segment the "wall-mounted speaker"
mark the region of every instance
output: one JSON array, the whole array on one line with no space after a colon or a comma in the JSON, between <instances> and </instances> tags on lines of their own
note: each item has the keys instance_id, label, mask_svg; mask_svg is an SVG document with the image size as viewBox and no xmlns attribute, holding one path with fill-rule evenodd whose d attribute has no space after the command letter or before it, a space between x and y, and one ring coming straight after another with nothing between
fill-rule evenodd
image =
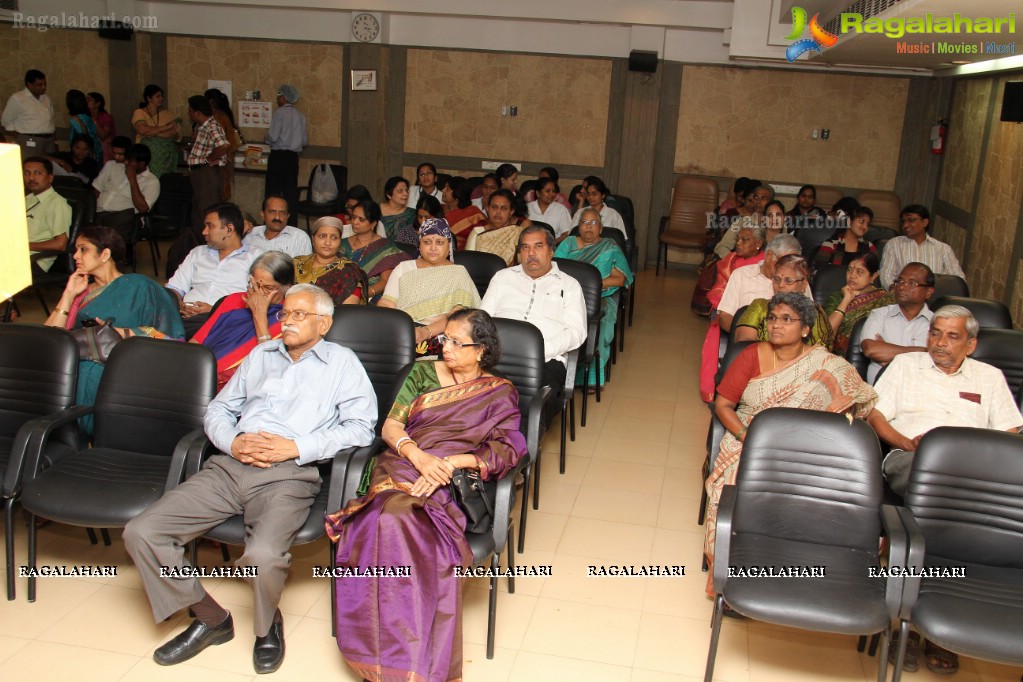
<instances>
[{"instance_id":1,"label":"wall-mounted speaker","mask_svg":"<svg viewBox=\"0 0 1023 682\"><path fill-rule=\"evenodd\" d=\"M658 59L656 51L632 50L629 56L629 71L645 73L654 73L657 69Z\"/></svg>"}]
</instances>

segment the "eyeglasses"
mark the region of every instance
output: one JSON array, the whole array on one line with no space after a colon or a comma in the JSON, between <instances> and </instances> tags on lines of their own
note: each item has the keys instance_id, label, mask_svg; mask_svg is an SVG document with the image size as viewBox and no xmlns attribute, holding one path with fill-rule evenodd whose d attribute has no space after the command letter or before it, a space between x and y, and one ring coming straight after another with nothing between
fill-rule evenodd
<instances>
[{"instance_id":1,"label":"eyeglasses","mask_svg":"<svg viewBox=\"0 0 1023 682\"><path fill-rule=\"evenodd\" d=\"M422 172L418 173L418 177L425 177L434 175L435 174L431 171L425 171L427 172Z\"/></svg>"},{"instance_id":2,"label":"eyeglasses","mask_svg":"<svg viewBox=\"0 0 1023 682\"><path fill-rule=\"evenodd\" d=\"M805 278L791 278L787 277L773 276L772 279L775 284L781 284L792 285L803 282L807 279Z\"/></svg>"},{"instance_id":3,"label":"eyeglasses","mask_svg":"<svg viewBox=\"0 0 1023 682\"><path fill-rule=\"evenodd\" d=\"M893 281L892 284L893 287L900 286L904 286L913 289L929 286L925 283L917 282L918 281L905 280L900 278Z\"/></svg>"},{"instance_id":4,"label":"eyeglasses","mask_svg":"<svg viewBox=\"0 0 1023 682\"><path fill-rule=\"evenodd\" d=\"M275 294L278 290L277 286L273 285L265 285L253 279L249 283L249 290L255 290L257 289L267 296Z\"/></svg>"},{"instance_id":5,"label":"eyeglasses","mask_svg":"<svg viewBox=\"0 0 1023 682\"><path fill-rule=\"evenodd\" d=\"M600 225L600 221L598 220L581 220L580 225L596 226Z\"/></svg>"},{"instance_id":6,"label":"eyeglasses","mask_svg":"<svg viewBox=\"0 0 1023 682\"><path fill-rule=\"evenodd\" d=\"M465 343L447 336L444 334L439 334L436 338L439 343L443 346L448 344L449 342L454 346L456 350L466 347L480 346L484 344L476 343Z\"/></svg>"},{"instance_id":7,"label":"eyeglasses","mask_svg":"<svg viewBox=\"0 0 1023 682\"><path fill-rule=\"evenodd\" d=\"M301 322L306 319L307 316L311 315L319 317L324 315L298 310L292 311L284 310L278 311L275 316L278 321L286 321L289 317L297 322Z\"/></svg>"},{"instance_id":8,"label":"eyeglasses","mask_svg":"<svg viewBox=\"0 0 1023 682\"><path fill-rule=\"evenodd\" d=\"M766 323L771 324L776 322L780 322L786 326L795 322L801 322L800 318L796 317L792 317L787 315L779 316L773 314L769 314L766 318Z\"/></svg>"}]
</instances>

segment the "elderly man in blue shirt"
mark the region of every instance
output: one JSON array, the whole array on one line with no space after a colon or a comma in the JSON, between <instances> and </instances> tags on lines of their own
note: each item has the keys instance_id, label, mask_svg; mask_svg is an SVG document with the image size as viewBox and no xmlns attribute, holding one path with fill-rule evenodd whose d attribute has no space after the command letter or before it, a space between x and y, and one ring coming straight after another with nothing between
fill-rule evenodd
<instances>
[{"instance_id":1,"label":"elderly man in blue shirt","mask_svg":"<svg viewBox=\"0 0 1023 682\"><path fill-rule=\"evenodd\" d=\"M322 339L332 324L333 302L327 293L312 284L300 284L289 289L281 309L282 339L260 345L246 358L235 375L207 408L204 431L222 454L212 455L201 471L170 491L126 527L123 539L140 573L157 623L188 606L196 617L184 631L154 651L155 662L166 666L189 660L208 646L229 641L234 635L232 616L204 590L184 562L184 545L232 516L244 514L247 536L244 554L235 563L254 589L254 668L259 674L277 671L284 658L283 618L278 607L291 561L290 544L305 521L322 482L315 463L333 458L338 450L372 443L377 412L375 393L359 360L351 350Z\"/></svg>"},{"instance_id":2,"label":"elderly man in blue shirt","mask_svg":"<svg viewBox=\"0 0 1023 682\"><path fill-rule=\"evenodd\" d=\"M298 205L298 157L308 143L306 117L294 106L300 97L297 89L290 85L285 84L278 88L276 101L279 106L272 118L270 127L264 141L270 148L265 185L264 196L279 195L283 196L291 208Z\"/></svg>"}]
</instances>

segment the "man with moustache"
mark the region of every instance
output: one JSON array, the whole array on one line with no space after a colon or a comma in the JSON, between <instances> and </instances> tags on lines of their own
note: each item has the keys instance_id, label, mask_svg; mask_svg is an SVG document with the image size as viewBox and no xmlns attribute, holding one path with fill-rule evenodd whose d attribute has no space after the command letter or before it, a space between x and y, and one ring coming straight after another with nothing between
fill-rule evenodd
<instances>
[{"instance_id":1,"label":"man with moustache","mask_svg":"<svg viewBox=\"0 0 1023 682\"><path fill-rule=\"evenodd\" d=\"M917 262L925 264L936 274L946 274L958 276L965 279L965 275L954 252L949 245L935 239L928 234L930 223L930 214L927 208L921 205L908 205L901 211L900 218L903 235L890 239L885 245L880 267L880 279L884 287L890 287L894 279L906 263Z\"/></svg>"},{"instance_id":2,"label":"man with moustache","mask_svg":"<svg viewBox=\"0 0 1023 682\"><path fill-rule=\"evenodd\" d=\"M203 235L207 245L194 247L165 285L178 299L187 339L191 337L209 317L213 304L228 294L247 291L249 268L252 263L262 252L251 249L242 242L243 218L238 206L228 203L211 206L205 211Z\"/></svg>"},{"instance_id":3,"label":"man with moustache","mask_svg":"<svg viewBox=\"0 0 1023 682\"><path fill-rule=\"evenodd\" d=\"M934 293L934 273L923 263L911 262L903 268L891 286L891 292L897 303L871 311L864 325L861 336L861 350L871 361L868 367L867 380L873 383L882 367L888 364L899 354L925 350L925 344L933 315L926 303Z\"/></svg>"},{"instance_id":4,"label":"man with moustache","mask_svg":"<svg viewBox=\"0 0 1023 682\"><path fill-rule=\"evenodd\" d=\"M23 161L23 179L28 193L25 198L25 204L30 252L47 251L62 251L68 247L68 233L72 218L72 209L68 202L52 188L53 176L53 166L51 160L41 157L29 157ZM48 271L56 258L52 256L36 260L34 264L44 271Z\"/></svg>"},{"instance_id":5,"label":"man with moustache","mask_svg":"<svg viewBox=\"0 0 1023 682\"><path fill-rule=\"evenodd\" d=\"M289 214L289 204L282 195L270 195L264 199L262 210L263 225L255 226L244 239L244 243L252 250L261 252L274 250L283 252L294 258L312 253L311 239L305 231L288 225Z\"/></svg>"},{"instance_id":6,"label":"man with moustache","mask_svg":"<svg viewBox=\"0 0 1023 682\"><path fill-rule=\"evenodd\" d=\"M196 617L185 630L153 652L156 663L170 666L190 659L209 646L227 642L234 637L233 617L206 592L184 559L184 545L229 518L243 513L247 530L245 553L234 563L254 589L254 639L253 664L257 673L272 673L282 665L285 651L282 615L278 607L291 562L290 545L304 523L322 482L316 463L331 460L340 449L371 444L378 411L374 391L362 365L352 351L323 339L332 324L333 301L325 291L309 283L290 287L281 309L282 337L254 348L219 395L209 404L204 422L206 434L220 452L209 458L201 471L170 491L125 527L124 541L141 575L157 624L187 606Z\"/></svg>"},{"instance_id":7,"label":"man with moustache","mask_svg":"<svg viewBox=\"0 0 1023 682\"><path fill-rule=\"evenodd\" d=\"M23 158L51 154L56 151L54 135L55 131L54 110L52 103L47 94L47 82L45 74L35 69L31 69L26 72L24 79L25 89L14 94L10 97L0 117L0 125L15 136L13 142L21 147Z\"/></svg>"},{"instance_id":8,"label":"man with moustache","mask_svg":"<svg viewBox=\"0 0 1023 682\"><path fill-rule=\"evenodd\" d=\"M559 392L565 385L567 354L582 344L586 337L587 318L585 301L579 283L572 277L563 273L553 261L555 242L553 234L544 227L533 225L523 229L518 239L518 253L519 265L499 271L492 279L480 307L492 316L528 321L539 329L544 339L545 352L544 383ZM556 401L548 401L544 411L547 424L557 409Z\"/></svg>"}]
</instances>

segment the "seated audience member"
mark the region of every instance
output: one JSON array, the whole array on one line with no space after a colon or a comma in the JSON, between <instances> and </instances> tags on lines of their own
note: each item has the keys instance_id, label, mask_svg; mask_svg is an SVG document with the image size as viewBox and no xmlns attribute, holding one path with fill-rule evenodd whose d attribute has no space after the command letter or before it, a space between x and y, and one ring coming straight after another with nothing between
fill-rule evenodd
<instances>
[{"instance_id":1,"label":"seated audience member","mask_svg":"<svg viewBox=\"0 0 1023 682\"><path fill-rule=\"evenodd\" d=\"M816 323L817 310L812 301L798 292L773 295L768 303L767 340L748 346L733 361L717 389L714 411L726 430L712 471L705 484L708 497L705 520L705 554L709 565L707 591L713 595L712 581L718 504L724 486L735 484L743 442L750 424L760 412L773 407L787 407L849 414L864 419L875 405L877 395L871 387L862 381L855 369L843 359L810 342L811 332Z\"/></svg>"},{"instance_id":2,"label":"seated audience member","mask_svg":"<svg viewBox=\"0 0 1023 682\"><path fill-rule=\"evenodd\" d=\"M466 249L493 253L499 256L510 266L514 263L519 235L525 225L532 224L528 220L520 222L515 215L514 210L516 199L509 189L499 189L490 194L488 206L488 216L489 222L486 226L476 227L470 233L466 242Z\"/></svg>"},{"instance_id":3,"label":"seated audience member","mask_svg":"<svg viewBox=\"0 0 1023 682\"><path fill-rule=\"evenodd\" d=\"M556 235L556 240L559 244L568 236L573 224L572 217L564 206L556 200L560 190L556 181L550 178L545 178L537 181L536 190L536 199L529 202L527 206L528 218L532 221L539 221L551 225Z\"/></svg>"},{"instance_id":4,"label":"seated audience member","mask_svg":"<svg viewBox=\"0 0 1023 682\"><path fill-rule=\"evenodd\" d=\"M86 184L91 184L100 172L100 165L93 152L93 139L85 135L75 135L70 142L70 152L57 152L47 157L67 174L77 177Z\"/></svg>"},{"instance_id":5,"label":"seated audience member","mask_svg":"<svg viewBox=\"0 0 1023 682\"><path fill-rule=\"evenodd\" d=\"M786 214L794 219L793 224L801 223L797 226L801 227L809 223L814 223L818 217L823 218L826 216L826 212L815 205L816 199L816 187L810 184L801 186L797 194L797 202L793 209Z\"/></svg>"},{"instance_id":6,"label":"seated audience member","mask_svg":"<svg viewBox=\"0 0 1023 682\"><path fill-rule=\"evenodd\" d=\"M499 183L501 189L509 191L514 195L518 195L518 170L513 164L505 163L498 166L498 168L493 172Z\"/></svg>"},{"instance_id":7,"label":"seated audience member","mask_svg":"<svg viewBox=\"0 0 1023 682\"><path fill-rule=\"evenodd\" d=\"M160 192L160 181L149 170L148 166L151 156L151 150L145 145L131 145L126 137L116 137L112 143L113 159L105 164L103 169L93 183L94 190L97 194L96 219L98 223L115 229L125 242L129 242L137 214L148 213L157 202Z\"/></svg>"},{"instance_id":8,"label":"seated audience member","mask_svg":"<svg viewBox=\"0 0 1023 682\"><path fill-rule=\"evenodd\" d=\"M461 250L465 248L467 238L473 228L483 226L489 222L486 214L474 205L470 199L471 187L464 177L447 177L440 183L445 211L444 217L456 241L456 250Z\"/></svg>"},{"instance_id":9,"label":"seated audience member","mask_svg":"<svg viewBox=\"0 0 1023 682\"><path fill-rule=\"evenodd\" d=\"M312 235L313 253L294 258L295 282L314 284L328 293L336 305L347 304L367 304L367 293L369 286L366 275L358 265L339 253L342 241L343 225L338 218L331 216L323 216L314 223Z\"/></svg>"},{"instance_id":10,"label":"seated audience member","mask_svg":"<svg viewBox=\"0 0 1023 682\"><path fill-rule=\"evenodd\" d=\"M875 254L868 253L849 262L846 273L846 285L840 290L830 295L824 307L830 325L834 332L830 349L835 354L844 355L848 349L853 328L858 321L864 318L877 308L894 304L895 300L891 293L877 286L879 271L879 260Z\"/></svg>"},{"instance_id":11,"label":"seated audience member","mask_svg":"<svg viewBox=\"0 0 1023 682\"><path fill-rule=\"evenodd\" d=\"M381 221L380 207L373 201L364 201L355 206L352 212L352 236L341 240L341 253L360 267L368 278L366 297L370 304L375 304L380 298L384 291L392 271L398 263L412 258L388 239L378 234L378 226Z\"/></svg>"},{"instance_id":12,"label":"seated audience member","mask_svg":"<svg viewBox=\"0 0 1023 682\"><path fill-rule=\"evenodd\" d=\"M277 316L286 293L294 283L294 265L291 257L281 251L268 251L256 258L249 270L248 291L228 295L215 304L209 318L189 341L203 344L212 350L217 358L218 390L223 388L245 358L258 345L281 337L281 324Z\"/></svg>"},{"instance_id":13,"label":"seated audience member","mask_svg":"<svg viewBox=\"0 0 1023 682\"><path fill-rule=\"evenodd\" d=\"M166 566L184 576L189 575L183 552L186 544L232 516L244 513L247 531L245 552L234 564L251 568L250 584L254 593L253 628L256 636L252 660L257 673L272 673L282 664L285 648L283 619L278 606L291 563L290 544L305 521L322 482L316 463L332 459L342 448L368 445L373 441L377 409L375 393L358 358L347 348L322 340L332 323L333 303L328 295L314 286L305 284L290 288L282 309L282 339L262 344L244 360L233 378L209 405L204 420L206 434L221 454L213 454L201 470L167 493L125 527L123 538L141 577L157 624L187 607L196 617L183 632L156 649L153 656L158 665L173 665L192 658L211 645L225 643L235 636L232 615L207 593L197 577L161 578L160 569Z\"/></svg>"},{"instance_id":14,"label":"seated audience member","mask_svg":"<svg viewBox=\"0 0 1023 682\"><path fill-rule=\"evenodd\" d=\"M871 360L868 370L867 380L873 383L881 369L899 354L924 350L933 315L926 302L932 297L934 289L934 275L928 267L921 263L910 263L901 270L898 278L892 283L891 290L895 303L887 306L874 309L867 318L861 336L861 350Z\"/></svg>"},{"instance_id":15,"label":"seated audience member","mask_svg":"<svg viewBox=\"0 0 1023 682\"><path fill-rule=\"evenodd\" d=\"M417 233L425 221L429 219L444 219L444 210L441 201L432 195L422 195L414 205L416 209L415 225Z\"/></svg>"},{"instance_id":16,"label":"seated audience member","mask_svg":"<svg viewBox=\"0 0 1023 682\"><path fill-rule=\"evenodd\" d=\"M873 212L869 207L860 206L846 216L847 226L837 230L833 238L821 244L815 257L814 266L815 271L824 265L829 264L845 266L869 253L876 253L876 248L864 238L873 219Z\"/></svg>"},{"instance_id":17,"label":"seated audience member","mask_svg":"<svg viewBox=\"0 0 1023 682\"><path fill-rule=\"evenodd\" d=\"M732 221L731 226L724 233L715 247L714 252L719 258L723 258L734 249L738 228L746 226L762 226L766 204L773 199L773 189L766 185L760 184L756 181L751 181L747 187L748 192L742 205L738 210L738 219Z\"/></svg>"},{"instance_id":18,"label":"seated audience member","mask_svg":"<svg viewBox=\"0 0 1023 682\"><path fill-rule=\"evenodd\" d=\"M362 184L350 187L345 194L343 205L344 209L342 213L336 215L337 218L341 220L343 224L350 225L352 212L355 206L361 202L366 200L373 201L372 196L369 190Z\"/></svg>"},{"instance_id":19,"label":"seated audience member","mask_svg":"<svg viewBox=\"0 0 1023 682\"><path fill-rule=\"evenodd\" d=\"M713 267L715 274L714 281L707 294L707 300L711 309L717 309L732 273L737 269L746 265L757 264L761 263L765 257L766 232L762 227L746 226L738 230L735 249L724 258L716 262Z\"/></svg>"},{"instance_id":20,"label":"seated audience member","mask_svg":"<svg viewBox=\"0 0 1023 682\"><path fill-rule=\"evenodd\" d=\"M791 254L778 260L772 279L773 294L790 293L805 294L807 282L809 278L809 265L801 255ZM743 315L735 322L735 341L767 341L767 299L759 298L750 303ZM810 299L817 312L816 321L807 339L807 343L828 348L831 340L832 330L825 311Z\"/></svg>"},{"instance_id":21,"label":"seated audience member","mask_svg":"<svg viewBox=\"0 0 1023 682\"><path fill-rule=\"evenodd\" d=\"M931 237L928 233L930 222L930 212L922 205L909 205L903 209L900 215L903 235L891 239L885 244L881 264L881 277L882 285L888 287L896 276L907 263L914 262L922 263L928 266L934 274L945 274L958 276L965 279L965 274L950 246Z\"/></svg>"},{"instance_id":22,"label":"seated audience member","mask_svg":"<svg viewBox=\"0 0 1023 682\"><path fill-rule=\"evenodd\" d=\"M490 195L495 191L500 188L500 182L494 173L489 173L483 176L483 180L473 193L472 204L479 208L482 212L486 213Z\"/></svg>"},{"instance_id":23,"label":"seated audience member","mask_svg":"<svg viewBox=\"0 0 1023 682\"><path fill-rule=\"evenodd\" d=\"M765 259L761 262L733 269L717 307L721 330L730 331L733 317L740 307L750 304L756 298L769 298L774 294L772 279L778 259L786 255L799 253L799 243L790 235L781 235L765 246ZM806 291L809 296L810 289L807 285Z\"/></svg>"},{"instance_id":24,"label":"seated audience member","mask_svg":"<svg viewBox=\"0 0 1023 682\"><path fill-rule=\"evenodd\" d=\"M526 454L526 445L519 429L518 395L511 383L490 373L502 353L495 324L484 310L465 309L454 312L444 328L442 360L415 363L399 392L381 432L388 449L377 458L367 494L327 518L327 533L337 544L336 565L365 571L380 565L410 566L411 579L340 577L336 579L337 642L346 662L363 678L399 680L462 680L462 581L454 569L472 564L472 552L465 537L466 517L447 484L456 468L477 469L482 480L497 480L511 471ZM427 581L414 576L431 576Z\"/></svg>"},{"instance_id":25,"label":"seated audience member","mask_svg":"<svg viewBox=\"0 0 1023 682\"><path fill-rule=\"evenodd\" d=\"M70 277L59 302L45 322L46 325L72 330L83 327L85 323L112 324L122 337L141 336L164 339L182 340L185 333L176 307L157 282L140 274L123 274L117 270L117 263L124 260L125 243L115 231L108 227L88 225L80 229L75 246L76 270ZM75 402L79 405L93 405L105 364L88 359L80 359ZM92 415L80 421L84 429L91 434Z\"/></svg>"},{"instance_id":26,"label":"seated audience member","mask_svg":"<svg viewBox=\"0 0 1023 682\"><path fill-rule=\"evenodd\" d=\"M744 227L754 228L759 226L755 220L749 219L738 222L740 217L739 208L744 211L747 195L751 188L755 189L760 183L745 177L740 177L735 181L730 198L723 202L717 214L708 215L708 221L711 222L707 232L709 240L717 246L720 240L734 223L737 229ZM716 264L731 251L723 249L720 253L715 248L704 254L703 260L697 268L697 279L691 299L691 308L696 314L704 316L710 315L714 307L708 299L708 293L713 286L717 277ZM730 249L736 247L733 241Z\"/></svg>"},{"instance_id":27,"label":"seated audience member","mask_svg":"<svg viewBox=\"0 0 1023 682\"><path fill-rule=\"evenodd\" d=\"M771 200L764 206L764 217L762 222L765 229L765 243L768 243L780 234L791 234L790 226L786 219L784 204L780 201L776 200Z\"/></svg>"},{"instance_id":28,"label":"seated audience member","mask_svg":"<svg viewBox=\"0 0 1023 682\"><path fill-rule=\"evenodd\" d=\"M213 206L205 211L203 236L207 244L192 249L165 286L178 298L187 339L191 337L207 320L213 304L228 294L246 291L249 280L248 273L252 263L259 254L242 243L243 221L240 210L233 204L226 203Z\"/></svg>"},{"instance_id":29,"label":"seated audience member","mask_svg":"<svg viewBox=\"0 0 1023 682\"><path fill-rule=\"evenodd\" d=\"M556 186L560 180L560 173L555 167L551 166L541 168L538 172L538 183L535 189L528 192L523 198L528 203L536 200L539 189L539 181L549 178L553 180ZM571 204L565 195L559 189L555 196L555 201L565 207L571 217L572 209Z\"/></svg>"},{"instance_id":30,"label":"seated audience member","mask_svg":"<svg viewBox=\"0 0 1023 682\"><path fill-rule=\"evenodd\" d=\"M423 196L431 196L439 200L441 199L441 190L437 183L439 179L435 165L426 161L417 167L415 184L410 188L407 202L409 206L417 206L420 198Z\"/></svg>"},{"instance_id":31,"label":"seated audience member","mask_svg":"<svg viewBox=\"0 0 1023 682\"><path fill-rule=\"evenodd\" d=\"M384 187L385 201L380 204L381 220L388 239L397 244L405 244L415 246L418 240L415 225L416 209L408 204L409 186L408 181L401 177L396 176L388 179Z\"/></svg>"},{"instance_id":32,"label":"seated audience member","mask_svg":"<svg viewBox=\"0 0 1023 682\"><path fill-rule=\"evenodd\" d=\"M265 198L262 205L262 225L254 226L244 239L244 243L253 251L279 251L287 254L293 258L310 254L313 250L308 232L289 225L290 210L286 199L279 195L270 195Z\"/></svg>"},{"instance_id":33,"label":"seated audience member","mask_svg":"<svg viewBox=\"0 0 1023 682\"><path fill-rule=\"evenodd\" d=\"M497 272L492 279L480 306L493 316L527 321L537 327L543 336L545 353L544 384L551 387L553 391L559 391L565 386L567 354L581 345L585 339L587 326L587 311L581 287L575 279L562 272L553 260L555 248L553 234L541 226L528 226L519 233L518 251L519 265ZM550 400L545 411L546 424L556 412L556 400Z\"/></svg>"},{"instance_id":34,"label":"seated audience member","mask_svg":"<svg viewBox=\"0 0 1023 682\"><path fill-rule=\"evenodd\" d=\"M739 199L740 189L750 178L743 176L735 180L725 199L718 207L716 212L723 217L735 215L737 207L743 202Z\"/></svg>"},{"instance_id":35,"label":"seated audience member","mask_svg":"<svg viewBox=\"0 0 1023 682\"><path fill-rule=\"evenodd\" d=\"M620 230L627 241L628 235L623 218L618 211L605 203L610 193L609 189L600 178L592 177L586 188L586 200L589 206L599 211L601 223L605 228L612 228ZM572 220L574 226L579 224L583 207L576 212Z\"/></svg>"},{"instance_id":36,"label":"seated audience member","mask_svg":"<svg viewBox=\"0 0 1023 682\"><path fill-rule=\"evenodd\" d=\"M400 262L392 272L378 306L398 309L408 313L416 324L417 355L439 355L443 350L439 336L446 327L449 315L459 308L477 308L480 303L478 291L467 270L451 260L454 241L449 229L443 219L429 218L420 227L419 258Z\"/></svg>"},{"instance_id":37,"label":"seated audience member","mask_svg":"<svg viewBox=\"0 0 1023 682\"><path fill-rule=\"evenodd\" d=\"M599 270L602 278L601 287L602 314L597 344L600 360L600 366L579 367L577 383L582 383L583 372L588 373L591 390L598 384L604 385L605 367L611 356L610 349L614 336L619 306L612 296L623 286L630 286L634 278L624 254L615 240L601 237L602 227L597 209L584 209L579 224L579 236L565 239L556 250L555 257L572 259L591 264Z\"/></svg>"},{"instance_id":38,"label":"seated audience member","mask_svg":"<svg viewBox=\"0 0 1023 682\"><path fill-rule=\"evenodd\" d=\"M72 209L68 201L52 188L53 174L53 165L48 159L41 157L29 157L23 161L23 173L25 186L28 192L25 198L25 203L30 254L42 251L62 251L67 248L72 216ZM32 260L42 271L48 271L56 258L51 256Z\"/></svg>"},{"instance_id":39,"label":"seated audience member","mask_svg":"<svg viewBox=\"0 0 1023 682\"><path fill-rule=\"evenodd\" d=\"M854 197L846 196L835 203L827 214L808 214L794 218L795 234L800 243L803 255L810 263L815 262L817 252L823 243L834 238L835 228L839 226L847 226L848 221L855 211L860 207L859 203Z\"/></svg>"}]
</instances>

